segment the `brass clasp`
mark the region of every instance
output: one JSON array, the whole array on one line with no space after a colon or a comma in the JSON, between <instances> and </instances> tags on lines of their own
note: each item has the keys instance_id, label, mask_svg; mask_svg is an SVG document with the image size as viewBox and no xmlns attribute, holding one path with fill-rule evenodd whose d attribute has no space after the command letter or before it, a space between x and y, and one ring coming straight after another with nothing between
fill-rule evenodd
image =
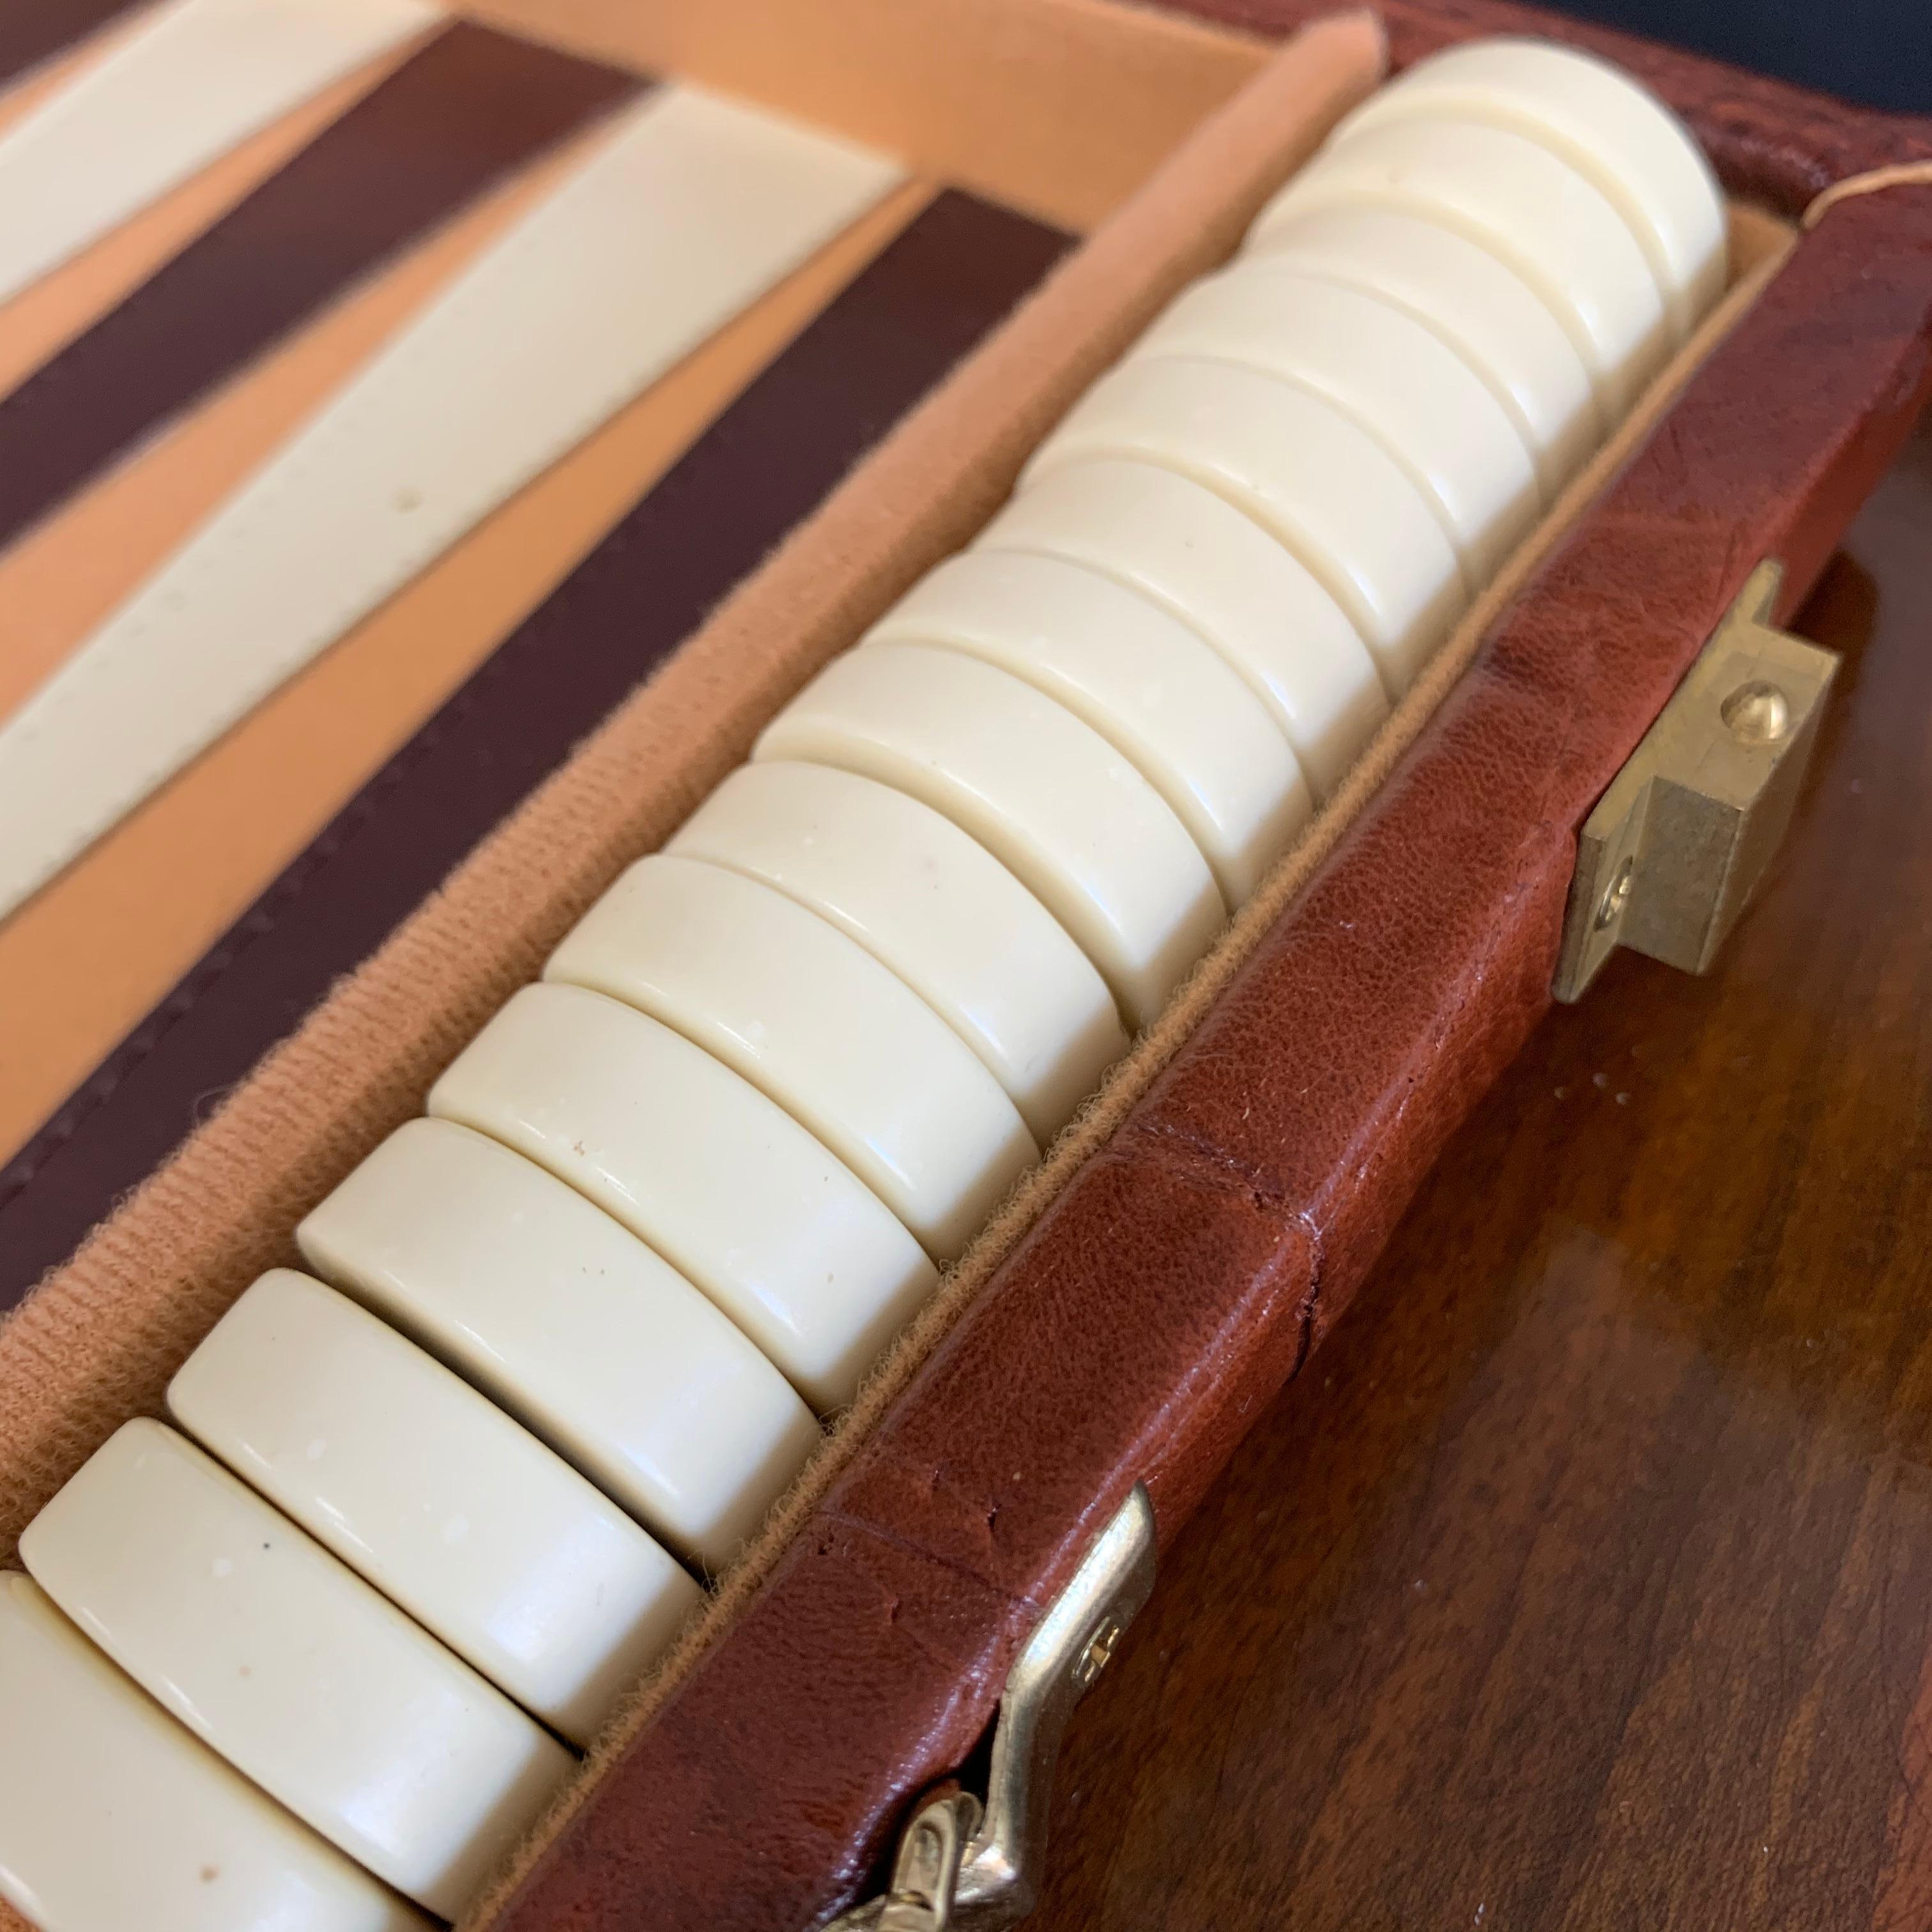
<instances>
[{"instance_id":1,"label":"brass clasp","mask_svg":"<svg viewBox=\"0 0 1932 1932\"><path fill-rule=\"evenodd\" d=\"M984 1805L950 1780L922 1796L901 1834L888 1892L832 1921L828 1932L990 1932L1023 1918L1036 1902L1046 1833L1052 1773L1068 1718L1111 1658L1121 1633L1152 1593L1156 1548L1153 1510L1144 1487L1137 1484L1033 1632L1008 1673L995 1725Z\"/></svg>"},{"instance_id":2,"label":"brass clasp","mask_svg":"<svg viewBox=\"0 0 1932 1932\"><path fill-rule=\"evenodd\" d=\"M1769 559L1759 565L1687 676L1586 820L1582 832L1553 990L1559 1001L1577 1000L1619 944L1694 974L1706 971L1744 910L1786 830L1810 754L1824 699L1838 666L1835 656L1772 624L1783 566Z\"/></svg>"}]
</instances>

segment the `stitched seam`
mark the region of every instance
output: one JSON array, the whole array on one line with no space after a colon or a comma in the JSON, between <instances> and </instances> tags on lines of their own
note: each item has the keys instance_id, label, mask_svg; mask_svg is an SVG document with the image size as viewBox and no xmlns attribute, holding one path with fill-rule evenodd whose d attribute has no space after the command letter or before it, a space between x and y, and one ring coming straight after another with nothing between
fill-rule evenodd
<instances>
[{"instance_id":1,"label":"stitched seam","mask_svg":"<svg viewBox=\"0 0 1932 1932\"><path fill-rule=\"evenodd\" d=\"M1214 1192L1241 1195L1252 1204L1280 1216L1288 1214L1285 1193L1262 1169L1240 1160L1196 1130L1168 1120L1157 1120L1136 1126L1139 1136L1149 1142L1180 1180L1203 1184Z\"/></svg>"},{"instance_id":2,"label":"stitched seam","mask_svg":"<svg viewBox=\"0 0 1932 1932\"><path fill-rule=\"evenodd\" d=\"M1225 1372L1229 1362L1239 1356L1242 1340L1251 1334L1260 1314L1277 1295L1274 1283L1281 1269L1279 1257L1266 1270L1268 1286L1258 1295L1244 1294L1226 1310L1208 1342L1198 1352L1163 1407L1163 1420L1177 1413L1198 1412L1202 1406L1197 1392L1205 1390L1209 1409L1226 1388ZM1301 1327L1295 1358L1282 1387L1298 1376L1312 1352L1315 1312L1319 1300L1322 1245L1318 1230L1311 1234L1312 1264L1310 1280L1295 1298L1294 1312ZM1139 1444L1144 1480L1148 1464L1160 1466L1166 1442L1174 1432L1168 1427L1160 1440Z\"/></svg>"},{"instance_id":3,"label":"stitched seam","mask_svg":"<svg viewBox=\"0 0 1932 1932\"><path fill-rule=\"evenodd\" d=\"M1314 1325L1325 1292L1328 1254L1325 1230L1310 1209L1299 1210L1294 1218L1307 1242L1310 1254L1310 1280L1304 1297L1302 1342L1289 1379L1298 1376L1312 1350Z\"/></svg>"},{"instance_id":4,"label":"stitched seam","mask_svg":"<svg viewBox=\"0 0 1932 1932\"><path fill-rule=\"evenodd\" d=\"M1896 164L1871 170L1836 182L1816 196L1805 209L1800 221L1807 231L1814 227L1834 204L1898 186L1932 186L1932 160Z\"/></svg>"},{"instance_id":5,"label":"stitched seam","mask_svg":"<svg viewBox=\"0 0 1932 1932\"><path fill-rule=\"evenodd\" d=\"M871 1520L838 1509L824 1508L818 1512L820 1519L859 1534L867 1535L967 1581L1012 1606L1038 1612L1043 1607L1030 1594L1014 1592L984 1576L970 1565L940 1555L921 1544Z\"/></svg>"}]
</instances>

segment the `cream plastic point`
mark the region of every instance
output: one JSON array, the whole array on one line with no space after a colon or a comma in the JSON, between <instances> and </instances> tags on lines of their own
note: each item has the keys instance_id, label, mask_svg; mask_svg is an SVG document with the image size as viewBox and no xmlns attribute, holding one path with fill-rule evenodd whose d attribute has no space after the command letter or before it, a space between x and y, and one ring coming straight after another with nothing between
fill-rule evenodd
<instances>
[{"instance_id":1,"label":"cream plastic point","mask_svg":"<svg viewBox=\"0 0 1932 1932\"><path fill-rule=\"evenodd\" d=\"M1165 356L1127 362L1095 385L1036 453L1024 477L1023 488L1072 464L1114 458L1148 461L1175 470L1220 494L1281 541L1340 602L1371 652L1390 694L1400 696L1449 630L1468 599L1457 558L1427 498L1371 436L1334 405L1275 376L1223 362Z\"/></svg>"},{"instance_id":2,"label":"cream plastic point","mask_svg":"<svg viewBox=\"0 0 1932 1932\"><path fill-rule=\"evenodd\" d=\"M518 1702L573 1742L586 1744L616 1700L668 1643L700 1597L693 1580L622 1512L496 1406L400 1334L334 1290L293 1270L274 1270L248 1288L176 1375L167 1394L173 1419L206 1448Z\"/></svg>"},{"instance_id":3,"label":"cream plastic point","mask_svg":"<svg viewBox=\"0 0 1932 1932\"><path fill-rule=\"evenodd\" d=\"M520 989L452 1064L430 1094L430 1112L488 1134L567 1181L662 1255L742 1334L823 1413L849 1403L866 1370L936 1286L936 1270L909 1232L840 1161L750 1083L663 1024L604 994L545 983ZM519 1355L542 1355L548 1431L576 1431L570 1454L615 1495L640 1494L627 1470L634 1454L648 1466L670 1450L687 1420L685 1365L669 1357L650 1373L675 1413L674 1434L658 1449L638 1389L645 1361L619 1361L580 1388L573 1387L568 1348L548 1364L548 1333L533 1322L518 1340ZM594 1348L599 1324L620 1318L625 1348L650 1352L662 1324L634 1296L602 1309L602 1294L584 1288L580 1347ZM718 1425L745 1396L720 1382ZM440 1184L466 1192L472 1160ZM454 1142L441 1154L446 1167L460 1164ZM777 1437L790 1445L797 1432L789 1423Z\"/></svg>"},{"instance_id":4,"label":"cream plastic point","mask_svg":"<svg viewBox=\"0 0 1932 1932\"><path fill-rule=\"evenodd\" d=\"M1670 331L1660 288L1641 250L1615 206L1582 173L1528 136L1480 123L1414 115L1336 135L1268 206L1252 232L1262 248L1278 224L1315 209L1366 206L1418 214L1449 226L1486 248L1528 284L1562 325L1590 373L1600 410L1612 422L1626 413L1669 350Z\"/></svg>"},{"instance_id":5,"label":"cream plastic point","mask_svg":"<svg viewBox=\"0 0 1932 1932\"><path fill-rule=\"evenodd\" d=\"M826 764L892 785L940 810L992 852L1045 903L1105 977L1132 1027L1144 1027L1219 932L1227 913L1210 872L1180 820L1131 764L1066 708L1010 674L958 652L918 646L879 645L836 658L765 730L753 757Z\"/></svg>"},{"instance_id":6,"label":"cream plastic point","mask_svg":"<svg viewBox=\"0 0 1932 1932\"><path fill-rule=\"evenodd\" d=\"M1312 814L1312 798L1291 744L1246 683L1196 632L1157 604L1103 574L1061 558L974 550L946 560L927 575L861 640L861 648L881 644L928 644L960 650L1013 673L1072 710L1132 762L1182 820L1208 861L1229 906L1241 904Z\"/></svg>"},{"instance_id":7,"label":"cream plastic point","mask_svg":"<svg viewBox=\"0 0 1932 1932\"><path fill-rule=\"evenodd\" d=\"M136 14L132 28L31 104L0 134L0 304L6 303L332 83L436 24L436 10L418 0L165 0Z\"/></svg>"},{"instance_id":8,"label":"cream plastic point","mask_svg":"<svg viewBox=\"0 0 1932 1932\"><path fill-rule=\"evenodd\" d=\"M813 1418L778 1372L691 1283L598 1208L522 1156L449 1121L410 1121L374 1151L297 1228L297 1244L316 1272L389 1318L499 1401L675 1551L718 1569L752 1532L820 1438Z\"/></svg>"},{"instance_id":9,"label":"cream plastic point","mask_svg":"<svg viewBox=\"0 0 1932 1932\"><path fill-rule=\"evenodd\" d=\"M976 541L974 549L1064 557L1101 572L1156 602L1211 644L1260 698L1294 748L1317 801L1327 798L1388 712L1388 698L1372 659L1344 611L1305 567L1257 524L1217 494L1178 472L1142 462L1101 460L1055 471L1032 482L1013 498Z\"/></svg>"},{"instance_id":10,"label":"cream plastic point","mask_svg":"<svg viewBox=\"0 0 1932 1932\"><path fill-rule=\"evenodd\" d=\"M1376 296L1300 274L1277 256L1265 254L1241 258L1233 268L1195 285L1168 308L1132 352L1137 356L1190 355L1234 361L1295 382L1334 404L1372 434L1433 504L1472 587L1492 578L1540 512L1540 488L1528 449L1510 417L1480 376L1432 331Z\"/></svg>"},{"instance_id":11,"label":"cream plastic point","mask_svg":"<svg viewBox=\"0 0 1932 1932\"><path fill-rule=\"evenodd\" d=\"M431 1922L325 1842L216 1756L82 1637L26 1575L0 1574L0 1897L45 1932L428 1932Z\"/></svg>"},{"instance_id":12,"label":"cream plastic point","mask_svg":"<svg viewBox=\"0 0 1932 1932\"><path fill-rule=\"evenodd\" d=\"M955 1258L1039 1152L1016 1108L980 1060L914 992L854 940L796 902L750 878L701 861L658 853L640 861L615 883L565 939L545 967L544 979L604 992L651 1015L724 1062L781 1106L853 1168L939 1262Z\"/></svg>"},{"instance_id":13,"label":"cream plastic point","mask_svg":"<svg viewBox=\"0 0 1932 1932\"><path fill-rule=\"evenodd\" d=\"M565 157L545 191L424 302L86 638L74 640L46 680L0 720L0 915L4 914L250 710L900 185L903 164L700 88L665 80L639 93ZM374 0L300 0L312 22L345 24ZM0 257L20 198L0 133ZM54 154L41 157L45 200L58 204L74 185ZM234 12L290 11L292 0L222 0ZM426 30L446 10L412 8Z\"/></svg>"},{"instance_id":14,"label":"cream plastic point","mask_svg":"<svg viewBox=\"0 0 1932 1932\"><path fill-rule=\"evenodd\" d=\"M786 893L833 923L897 974L956 1031L998 1080L1043 1148L1127 1047L1117 1010L1104 982L1062 928L1010 871L945 817L902 791L830 767L776 761L746 765L731 773L666 845L669 853L729 867Z\"/></svg>"},{"instance_id":15,"label":"cream plastic point","mask_svg":"<svg viewBox=\"0 0 1932 1932\"><path fill-rule=\"evenodd\" d=\"M1681 122L1644 86L1613 64L1552 41L1509 36L1466 43L1420 62L1358 108L1343 127L1366 126L1415 114L1480 120L1522 134L1546 147L1585 175L1617 208L1646 255L1668 306L1680 342L1721 292L1726 271L1726 221L1722 194L1706 157Z\"/></svg>"},{"instance_id":16,"label":"cream plastic point","mask_svg":"<svg viewBox=\"0 0 1932 1932\"><path fill-rule=\"evenodd\" d=\"M1588 371L1564 328L1522 278L1486 248L1454 230L1420 215L1364 205L1313 209L1280 220L1256 239L1252 259L1282 260L1301 273L1358 288L1394 304L1433 331L1490 386L1532 452L1546 499L1552 500L1605 434Z\"/></svg>"},{"instance_id":17,"label":"cream plastic point","mask_svg":"<svg viewBox=\"0 0 1932 1932\"><path fill-rule=\"evenodd\" d=\"M26 1528L20 1547L28 1572L89 1638L232 1764L370 1870L444 1918L454 1918L495 1863L534 1820L571 1768L570 1754L494 1688L204 1453L157 1421L128 1422L85 1464Z\"/></svg>"}]
</instances>

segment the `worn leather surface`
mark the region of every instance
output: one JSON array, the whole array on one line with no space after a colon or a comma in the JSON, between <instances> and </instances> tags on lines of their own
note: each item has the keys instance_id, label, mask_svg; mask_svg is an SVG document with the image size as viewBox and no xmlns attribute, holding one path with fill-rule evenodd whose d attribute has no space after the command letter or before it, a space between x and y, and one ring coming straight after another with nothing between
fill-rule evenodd
<instances>
[{"instance_id":1,"label":"worn leather surface","mask_svg":"<svg viewBox=\"0 0 1932 1932\"><path fill-rule=\"evenodd\" d=\"M786 1928L814 1924L865 1888L910 1796L966 1758L983 1731L1016 1646L1132 1481L1148 1484L1164 1539L1172 1538L1246 1428L1335 1321L1442 1143L1546 1010L1579 825L1762 556L1785 557L1788 611L1904 436L1932 384L1932 186L1850 199L1830 212L1628 465L1499 620L1444 708L1112 1142L1080 1172L862 1448L737 1625L700 1660L498 1917L500 1932L624 1928ZM1755 101L1750 113L1713 105L1702 124L1727 174L1771 182L1786 206L1919 138L1907 127L1653 52L1646 70L1676 74L1677 97ZM1518 9L1457 8L1467 29L1522 23Z\"/></svg>"},{"instance_id":2,"label":"worn leather surface","mask_svg":"<svg viewBox=\"0 0 1932 1932\"><path fill-rule=\"evenodd\" d=\"M433 889L492 825L563 760L573 747L837 482L846 469L1041 279L1070 243L1059 232L962 194L941 194L808 326L357 795L0 1174L0 1310L10 1306L182 1139L207 1108Z\"/></svg>"},{"instance_id":3,"label":"worn leather surface","mask_svg":"<svg viewBox=\"0 0 1932 1932\"><path fill-rule=\"evenodd\" d=\"M184 251L0 402L0 544L4 544L111 460L257 355L354 280L561 138L637 90L635 76L460 21L445 29Z\"/></svg>"}]
</instances>

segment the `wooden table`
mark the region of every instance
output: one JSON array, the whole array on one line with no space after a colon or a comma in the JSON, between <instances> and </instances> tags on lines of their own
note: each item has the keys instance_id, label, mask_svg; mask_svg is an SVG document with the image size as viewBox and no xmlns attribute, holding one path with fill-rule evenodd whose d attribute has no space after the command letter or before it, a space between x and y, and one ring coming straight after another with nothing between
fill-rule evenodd
<instances>
[{"instance_id":1,"label":"wooden table","mask_svg":"<svg viewBox=\"0 0 1932 1932\"><path fill-rule=\"evenodd\" d=\"M1168 1926L1436 1932L1436 1928L1886 1928L1932 1927L1932 441L1923 431L1861 518L1796 628L1846 654L1804 805L1768 892L1706 980L1620 955L1580 1006L1556 1012L1449 1150L1336 1334L1253 1434L1165 1566L1156 1597L1078 1718L1061 1761L1041 1932Z\"/></svg>"}]
</instances>

